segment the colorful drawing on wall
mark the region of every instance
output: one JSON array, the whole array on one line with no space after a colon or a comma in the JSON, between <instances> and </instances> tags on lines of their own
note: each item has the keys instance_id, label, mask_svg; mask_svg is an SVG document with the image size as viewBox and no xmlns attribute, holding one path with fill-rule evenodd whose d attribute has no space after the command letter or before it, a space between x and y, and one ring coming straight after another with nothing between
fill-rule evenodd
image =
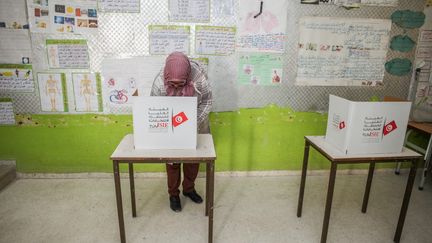
<instances>
[{"instance_id":1,"label":"colorful drawing on wall","mask_svg":"<svg viewBox=\"0 0 432 243\"><path fill-rule=\"evenodd\" d=\"M72 78L74 91L75 103L75 107L76 111L93 112L102 111L101 83L100 77L100 73L72 73Z\"/></svg>"},{"instance_id":2,"label":"colorful drawing on wall","mask_svg":"<svg viewBox=\"0 0 432 243\"><path fill-rule=\"evenodd\" d=\"M237 46L240 51L263 52L284 52L284 47L286 40L286 36L285 32L286 28L287 11L286 10L288 7L287 0L272 0L262 1L256 0L252 1L246 0L240 0L239 5L241 6L239 14L238 28L239 34Z\"/></svg>"},{"instance_id":3,"label":"colorful drawing on wall","mask_svg":"<svg viewBox=\"0 0 432 243\"><path fill-rule=\"evenodd\" d=\"M283 69L282 64L282 55L276 54L243 54L239 56L238 69L238 83L244 85L248 84L253 85L271 85L280 84L283 79L282 73Z\"/></svg>"},{"instance_id":4,"label":"colorful drawing on wall","mask_svg":"<svg viewBox=\"0 0 432 243\"><path fill-rule=\"evenodd\" d=\"M66 78L64 73L38 73L37 75L39 87L39 91L41 103L41 110L49 112L67 112L68 110L67 96L66 87Z\"/></svg>"},{"instance_id":5,"label":"colorful drawing on wall","mask_svg":"<svg viewBox=\"0 0 432 243\"><path fill-rule=\"evenodd\" d=\"M420 28L424 23L425 19L425 15L423 12L419 12L408 10L399 10L394 12L391 16L391 18L392 22L399 26L399 27L411 29L416 28Z\"/></svg>"},{"instance_id":6,"label":"colorful drawing on wall","mask_svg":"<svg viewBox=\"0 0 432 243\"><path fill-rule=\"evenodd\" d=\"M390 48L393 50L395 50L403 52L408 52L412 50L415 45L415 43L410 37L406 35L402 36L403 35L398 35L393 37L390 44Z\"/></svg>"},{"instance_id":7,"label":"colorful drawing on wall","mask_svg":"<svg viewBox=\"0 0 432 243\"><path fill-rule=\"evenodd\" d=\"M0 126L5 125L14 125L16 124L14 111L13 106L13 102L11 98L0 98Z\"/></svg>"},{"instance_id":8,"label":"colorful drawing on wall","mask_svg":"<svg viewBox=\"0 0 432 243\"><path fill-rule=\"evenodd\" d=\"M32 65L16 64L0 64L0 92L34 92L34 81L33 76Z\"/></svg>"},{"instance_id":9,"label":"colorful drawing on wall","mask_svg":"<svg viewBox=\"0 0 432 243\"><path fill-rule=\"evenodd\" d=\"M96 1L91 2L91 1L86 2L74 0L70 1L61 1L53 3L50 2L50 17L51 21L50 23L52 27L51 32L58 33L97 33L98 27L98 21L97 8Z\"/></svg>"},{"instance_id":10,"label":"colorful drawing on wall","mask_svg":"<svg viewBox=\"0 0 432 243\"><path fill-rule=\"evenodd\" d=\"M412 68L412 63L409 59L405 58L404 59L398 58L396 58L386 62L385 67L386 71L391 74L398 76L402 76L406 75L410 73Z\"/></svg>"},{"instance_id":11,"label":"colorful drawing on wall","mask_svg":"<svg viewBox=\"0 0 432 243\"><path fill-rule=\"evenodd\" d=\"M37 32L48 33L50 30L51 24L50 26L49 9L48 0L27 0L28 13L29 17L30 31L33 32Z\"/></svg>"}]
</instances>

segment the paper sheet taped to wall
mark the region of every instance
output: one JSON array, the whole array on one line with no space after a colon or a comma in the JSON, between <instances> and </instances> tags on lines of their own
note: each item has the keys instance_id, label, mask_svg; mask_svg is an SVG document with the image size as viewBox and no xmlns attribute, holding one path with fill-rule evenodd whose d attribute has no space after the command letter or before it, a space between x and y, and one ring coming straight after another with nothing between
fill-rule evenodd
<instances>
[{"instance_id":1,"label":"paper sheet taped to wall","mask_svg":"<svg viewBox=\"0 0 432 243\"><path fill-rule=\"evenodd\" d=\"M384 67L389 39L389 34L391 27L391 21L383 19L354 19L322 17L307 17L300 20L299 24L300 28L300 32L298 48L298 67L296 84L301 85L334 86L366 85L370 86L381 85L384 77Z\"/></svg>"}]
</instances>

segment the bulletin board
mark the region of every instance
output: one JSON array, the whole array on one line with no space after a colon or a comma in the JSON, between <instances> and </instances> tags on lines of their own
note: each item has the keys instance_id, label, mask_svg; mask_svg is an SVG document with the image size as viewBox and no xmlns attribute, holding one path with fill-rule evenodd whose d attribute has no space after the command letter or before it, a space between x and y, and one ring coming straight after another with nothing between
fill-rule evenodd
<instances>
[{"instance_id":1,"label":"bulletin board","mask_svg":"<svg viewBox=\"0 0 432 243\"><path fill-rule=\"evenodd\" d=\"M213 111L232 111L241 108L249 108L262 107L271 104L292 108L299 111L326 111L328 107L328 95L332 94L356 101L370 100L374 96L381 97L385 95L405 98L408 94L410 83L411 75L397 76L385 72L382 86L296 86L299 28L299 22L302 17L308 16L354 18L390 19L391 14L398 10L424 11L424 0L412 0L408 1L400 0L398 6L363 6L357 9L348 10L339 6L328 4L313 5L309 4L301 4L299 0L287 0L286 39L283 53L280 53L282 66L281 70L282 81L277 85L243 85L238 82L238 64L241 56L248 53L237 50L233 54L223 55L198 55L195 50L195 26L214 26L237 27L239 20L239 0L210 1L210 17L208 21L204 19L198 22L192 22L170 21L169 0L141 0L139 10L126 13L106 12L98 11L98 33L60 34L30 32L31 39L33 75L37 81L36 74L51 71L64 74L67 88L63 90L68 97L74 97L73 88L73 73L101 73L103 83L102 63L107 58L125 58L141 56L150 56L149 43L149 25L173 25L190 27L190 41L189 56L196 58L208 57L208 76L213 92ZM51 69L47 54L47 40L57 40L57 39L80 40L85 39L88 47L89 67L84 69ZM14 103L14 109L16 113L47 113L42 111L38 88L36 83L34 92L20 93L0 91L0 97L5 98L11 98ZM390 37L406 33L412 40L417 40L418 34L418 29L403 29L392 23ZM102 101L104 105L100 113L121 114L129 114L133 111L130 106L111 107L107 110L106 101ZM404 58L414 61L415 49L408 52L402 52L394 51L389 48L385 59ZM73 102L69 100L69 113L76 113ZM159 70L154 68L155 76ZM226 6L234 6L227 10Z\"/></svg>"}]
</instances>

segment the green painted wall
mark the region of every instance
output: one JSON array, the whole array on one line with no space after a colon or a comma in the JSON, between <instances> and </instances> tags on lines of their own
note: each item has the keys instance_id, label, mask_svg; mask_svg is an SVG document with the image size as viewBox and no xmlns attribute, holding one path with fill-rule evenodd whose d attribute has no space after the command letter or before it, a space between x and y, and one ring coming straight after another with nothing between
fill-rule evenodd
<instances>
[{"instance_id":1,"label":"green painted wall","mask_svg":"<svg viewBox=\"0 0 432 243\"><path fill-rule=\"evenodd\" d=\"M112 172L112 164L109 158L111 154L124 135L132 132L132 115L98 115L94 114L76 115L17 115L17 126L6 126L0 127L0 159L12 159L17 161L17 168L18 172L34 173ZM270 106L259 109L243 109L233 112L210 113L211 127L217 154L216 171L251 171L274 170L300 170L302 161L304 141L303 136L308 135L321 135L325 134L327 114L323 114L312 112L295 112L288 108L283 108L275 106ZM309 169L329 169L329 162L315 151L311 150ZM164 171L164 166L159 164L135 166L137 171L150 171L155 172ZM365 166L345 166L344 168L365 168Z\"/></svg>"}]
</instances>

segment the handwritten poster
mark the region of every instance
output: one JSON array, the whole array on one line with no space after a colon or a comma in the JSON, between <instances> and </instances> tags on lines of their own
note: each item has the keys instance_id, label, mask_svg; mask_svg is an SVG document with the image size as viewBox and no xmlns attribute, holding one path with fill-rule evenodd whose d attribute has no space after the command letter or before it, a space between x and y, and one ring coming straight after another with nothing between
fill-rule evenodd
<instances>
[{"instance_id":1,"label":"handwritten poster","mask_svg":"<svg viewBox=\"0 0 432 243\"><path fill-rule=\"evenodd\" d=\"M14 125L16 124L13 106L12 99L8 98L0 98L0 125Z\"/></svg>"},{"instance_id":2,"label":"handwritten poster","mask_svg":"<svg viewBox=\"0 0 432 243\"><path fill-rule=\"evenodd\" d=\"M30 31L32 32L36 32L47 33L51 31L50 17L49 12L49 0L27 0L28 15L29 19Z\"/></svg>"},{"instance_id":3,"label":"handwritten poster","mask_svg":"<svg viewBox=\"0 0 432 243\"><path fill-rule=\"evenodd\" d=\"M155 55L166 55L171 53L175 51L182 52L188 55L189 51L190 42L189 38L190 32L190 26L184 26L162 25L150 25L149 28L150 38L149 42L150 48L150 54Z\"/></svg>"},{"instance_id":4,"label":"handwritten poster","mask_svg":"<svg viewBox=\"0 0 432 243\"><path fill-rule=\"evenodd\" d=\"M68 112L68 105L66 85L66 77L64 73L37 73L39 91L41 103L41 110L49 112Z\"/></svg>"},{"instance_id":5,"label":"handwritten poster","mask_svg":"<svg viewBox=\"0 0 432 243\"><path fill-rule=\"evenodd\" d=\"M265 1L255 0L239 0L239 14L238 29L239 33L237 45L239 51L260 52L274 52L283 53L285 48L286 36L286 26L288 2L287 0L269 0Z\"/></svg>"},{"instance_id":6,"label":"handwritten poster","mask_svg":"<svg viewBox=\"0 0 432 243\"><path fill-rule=\"evenodd\" d=\"M195 52L199 55L228 55L234 53L235 49L235 41L236 27L229 27L207 26L196 26L195 29L195 46Z\"/></svg>"},{"instance_id":7,"label":"handwritten poster","mask_svg":"<svg viewBox=\"0 0 432 243\"><path fill-rule=\"evenodd\" d=\"M33 76L32 65L16 64L0 64L0 92L34 92L34 81Z\"/></svg>"},{"instance_id":8,"label":"handwritten poster","mask_svg":"<svg viewBox=\"0 0 432 243\"><path fill-rule=\"evenodd\" d=\"M75 105L75 110L79 112L93 112L102 111L101 83L100 74L98 73L72 73L72 78L74 91Z\"/></svg>"},{"instance_id":9,"label":"handwritten poster","mask_svg":"<svg viewBox=\"0 0 432 243\"><path fill-rule=\"evenodd\" d=\"M298 66L296 84L301 85L335 86L364 85L373 86L378 85L382 85L384 74L384 67L389 39L389 34L391 26L391 21L382 19L352 19L321 17L307 17L300 20L299 24L300 28L300 32L298 48Z\"/></svg>"},{"instance_id":10,"label":"handwritten poster","mask_svg":"<svg viewBox=\"0 0 432 243\"><path fill-rule=\"evenodd\" d=\"M98 0L99 8L102 12L118 12L135 13L139 13L140 11L140 0Z\"/></svg>"},{"instance_id":11,"label":"handwritten poster","mask_svg":"<svg viewBox=\"0 0 432 243\"><path fill-rule=\"evenodd\" d=\"M210 22L210 0L169 0L169 20L173 22Z\"/></svg>"},{"instance_id":12,"label":"handwritten poster","mask_svg":"<svg viewBox=\"0 0 432 243\"><path fill-rule=\"evenodd\" d=\"M282 73L283 69L282 64L282 55L278 54L253 54L247 55L243 54L239 56L238 69L238 84L264 85L275 85L281 83L283 78Z\"/></svg>"},{"instance_id":13,"label":"handwritten poster","mask_svg":"<svg viewBox=\"0 0 432 243\"><path fill-rule=\"evenodd\" d=\"M87 41L85 40L65 40L47 39L46 42L49 68L59 68L82 69L89 69L89 59Z\"/></svg>"},{"instance_id":14,"label":"handwritten poster","mask_svg":"<svg viewBox=\"0 0 432 243\"><path fill-rule=\"evenodd\" d=\"M21 64L29 64L32 53L30 40L30 36L28 30L18 30L4 29L0 29L0 62L4 62Z\"/></svg>"}]
</instances>

